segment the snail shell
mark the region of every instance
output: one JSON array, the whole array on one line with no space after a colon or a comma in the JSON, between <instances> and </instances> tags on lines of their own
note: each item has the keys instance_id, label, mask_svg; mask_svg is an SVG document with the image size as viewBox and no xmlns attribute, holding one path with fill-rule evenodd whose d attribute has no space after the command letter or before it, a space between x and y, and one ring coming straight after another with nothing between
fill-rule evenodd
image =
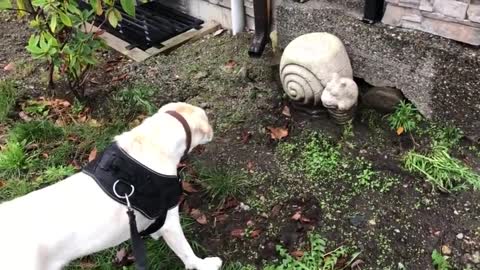
<instances>
[{"instance_id":1,"label":"snail shell","mask_svg":"<svg viewBox=\"0 0 480 270\"><path fill-rule=\"evenodd\" d=\"M283 52L280 65L280 77L284 91L294 101L308 105L321 105L321 96L324 88L330 79L333 73L337 73L342 77L353 78L353 75L349 58L342 42L334 35L327 33L312 33L303 35L290 42Z\"/></svg>"}]
</instances>

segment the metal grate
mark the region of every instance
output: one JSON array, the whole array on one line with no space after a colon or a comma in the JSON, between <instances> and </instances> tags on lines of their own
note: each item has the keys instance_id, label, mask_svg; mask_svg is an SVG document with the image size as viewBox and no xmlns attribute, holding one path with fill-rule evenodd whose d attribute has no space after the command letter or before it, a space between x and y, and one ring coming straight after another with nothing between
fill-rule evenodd
<instances>
[{"instance_id":1,"label":"metal grate","mask_svg":"<svg viewBox=\"0 0 480 270\"><path fill-rule=\"evenodd\" d=\"M136 17L131 17L123 11L119 3L116 4L116 8L121 12L123 18L115 29L105 22L102 28L114 35L132 44L129 49L136 47L145 50L151 47L159 46L161 42L165 41L177 35L192 29L199 29L203 21L157 2L150 2L136 6ZM98 25L105 20L103 15L96 18L95 25ZM89 7L89 5L80 0L81 7Z\"/></svg>"}]
</instances>

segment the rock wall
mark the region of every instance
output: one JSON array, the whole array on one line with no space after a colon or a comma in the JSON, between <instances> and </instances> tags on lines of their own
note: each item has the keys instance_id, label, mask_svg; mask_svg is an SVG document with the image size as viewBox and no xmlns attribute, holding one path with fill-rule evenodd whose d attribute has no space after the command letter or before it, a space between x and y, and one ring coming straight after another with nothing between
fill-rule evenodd
<instances>
[{"instance_id":1,"label":"rock wall","mask_svg":"<svg viewBox=\"0 0 480 270\"><path fill-rule=\"evenodd\" d=\"M434 34L455 40L473 45L480 45L480 0L387 0L386 10L382 22L386 24L419 30Z\"/></svg>"}]
</instances>

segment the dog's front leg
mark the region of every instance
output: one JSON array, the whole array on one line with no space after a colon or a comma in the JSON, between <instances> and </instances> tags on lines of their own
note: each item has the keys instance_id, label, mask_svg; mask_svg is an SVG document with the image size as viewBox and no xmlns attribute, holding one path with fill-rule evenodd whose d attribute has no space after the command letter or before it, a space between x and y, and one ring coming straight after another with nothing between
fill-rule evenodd
<instances>
[{"instance_id":1,"label":"dog's front leg","mask_svg":"<svg viewBox=\"0 0 480 270\"><path fill-rule=\"evenodd\" d=\"M222 260L217 257L210 257L203 259L197 257L194 253L183 232L180 222L179 209L176 207L168 211L164 225L160 230L152 235L153 238L158 239L161 235L167 244L182 261L185 265L186 269L209 270L219 270L222 264Z\"/></svg>"}]
</instances>

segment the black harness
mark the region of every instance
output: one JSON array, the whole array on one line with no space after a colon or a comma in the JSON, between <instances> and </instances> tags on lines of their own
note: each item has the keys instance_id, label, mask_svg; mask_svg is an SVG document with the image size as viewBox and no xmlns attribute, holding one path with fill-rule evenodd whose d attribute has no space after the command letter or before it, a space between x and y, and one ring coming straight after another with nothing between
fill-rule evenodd
<instances>
[{"instance_id":1,"label":"black harness","mask_svg":"<svg viewBox=\"0 0 480 270\"><path fill-rule=\"evenodd\" d=\"M133 253L137 270L147 270L146 249L143 241L141 237L151 234L159 230L164 224L168 210L178 205L183 191L181 181L177 175L164 175L156 172L146 167L130 156L115 143L114 143L83 168L83 172L91 176L108 196L119 203L127 206L127 214L129 218L129 222ZM184 154L184 158L189 151L191 144L191 131L187 122L180 114L174 111L167 111L166 113L177 119L182 125L186 133L186 148ZM147 218L155 221L140 234L137 230L135 215L133 209L138 211Z\"/></svg>"},{"instance_id":2,"label":"black harness","mask_svg":"<svg viewBox=\"0 0 480 270\"><path fill-rule=\"evenodd\" d=\"M141 236L145 236L155 232L163 226L166 216L168 210L178 205L182 191L182 187L180 179L175 175L165 175L157 173L144 166L126 153L115 142L102 153L99 156L84 167L83 172L91 176L108 196L119 203L126 205L125 194L130 195L129 199L131 207L155 222L145 230L141 232Z\"/></svg>"}]
</instances>

